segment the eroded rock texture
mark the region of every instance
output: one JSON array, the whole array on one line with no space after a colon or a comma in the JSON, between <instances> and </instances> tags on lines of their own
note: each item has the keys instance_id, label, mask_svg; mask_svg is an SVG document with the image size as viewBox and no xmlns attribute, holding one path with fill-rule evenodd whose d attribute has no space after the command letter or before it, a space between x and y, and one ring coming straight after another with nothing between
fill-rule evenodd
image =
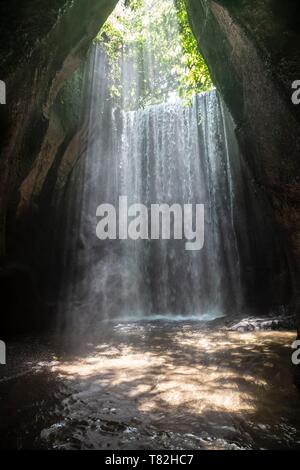
<instances>
[{"instance_id":1,"label":"eroded rock texture","mask_svg":"<svg viewBox=\"0 0 300 470\"><path fill-rule=\"evenodd\" d=\"M272 206L278 229L282 232L293 275L296 300L299 305L300 229L300 108L291 103L292 82L300 77L300 53L298 45L300 41L300 15L299 2L292 0L281 2L274 0L186 0L190 16L190 20L201 50L209 66L214 82L221 92L236 122L238 137L247 163L255 184L266 194Z\"/></svg>"},{"instance_id":2,"label":"eroded rock texture","mask_svg":"<svg viewBox=\"0 0 300 470\"><path fill-rule=\"evenodd\" d=\"M0 234L1 277L12 283L11 299L7 298L8 305L3 305L3 315L7 311L6 319L17 325L19 316L27 316L29 329L32 309L31 303L23 301L22 308L17 307L10 311L13 294L18 295L17 282L13 290L15 272L17 280L28 272L28 282L35 285L43 298L43 281L51 270L51 260L53 243L59 235L52 216L56 213L55 201L60 198L60 192L68 176L68 170L72 164L71 159L78 132L82 74L80 66L92 41L116 4L115 0L33 0L25 2L11 0L0 2L0 77L7 85L7 105L0 107ZM51 280L47 279L47 285L52 285ZM6 327L2 321L2 331Z\"/></svg>"}]
</instances>

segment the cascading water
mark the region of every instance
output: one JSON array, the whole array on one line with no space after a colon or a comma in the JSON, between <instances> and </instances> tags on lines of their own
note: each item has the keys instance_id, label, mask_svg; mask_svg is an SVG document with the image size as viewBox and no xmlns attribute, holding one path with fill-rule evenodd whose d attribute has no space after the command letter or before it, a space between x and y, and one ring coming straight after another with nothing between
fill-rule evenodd
<instances>
[{"instance_id":1,"label":"cascading water","mask_svg":"<svg viewBox=\"0 0 300 470\"><path fill-rule=\"evenodd\" d=\"M295 340L292 317L274 316L273 308L290 300L290 280L280 236L272 223L265 195L265 178L256 162L250 173L253 154L241 153L236 142L234 124L218 92L212 89L207 69L197 51L198 45L190 30L186 11L174 10L173 0L121 0L116 11L96 39L86 64L82 90L82 121L76 135L72 126L82 69L75 74L53 106L48 135L49 149L45 147L25 182L21 195L29 203L27 217L15 217L15 197L10 201L7 220L9 232L14 235L8 246L8 257L0 265L0 275L4 297L4 319L11 314L22 322L30 320L30 336L10 337L8 365L0 366L0 449L105 450L105 464L131 464L121 451L148 450L155 458L156 449L189 450L300 449L300 401L288 365L290 346ZM30 268L12 264L14 259L25 260L18 249L27 245L30 232L36 241L36 254L47 255ZM152 209L163 206L175 212L159 235L153 224ZM45 318L46 297L50 314L57 305L57 285L62 287L54 335ZM53 124L63 125L69 131L53 157ZM34 321L35 308L28 318L28 306L43 306L39 321ZM25 226L25 245L17 243L20 234L14 231ZM186 223L187 210L193 207L194 227ZM115 217L103 232L106 211ZM40 230L42 241L36 234L36 221L49 231ZM39 162L50 164L49 171L39 168ZM21 294L14 305L10 302L19 289ZM36 272L41 272L40 282L35 286ZM224 315L224 319L206 324L210 320ZM176 7L184 5L186 0L176 0ZM299 356L296 350L292 358L295 365ZM238 137L243 142L244 123ZM27 200L33 183L32 201ZM171 239L162 239L170 229ZM20 299L25 299L25 309L21 308ZM76 12L64 19L76 19ZM163 463L158 455L152 462ZM43 333L35 330L44 324Z\"/></svg>"},{"instance_id":2,"label":"cascading water","mask_svg":"<svg viewBox=\"0 0 300 470\"><path fill-rule=\"evenodd\" d=\"M126 318L163 317L209 319L245 308L243 278L249 270L249 259L254 258L247 233L247 210L253 220L259 220L260 212L242 167L232 120L216 90L194 96L190 105L179 99L173 91L167 93L164 102L138 107L140 80L136 80L133 63L137 54L122 54L120 65L123 84L121 104L116 102L111 93L111 69L104 46L94 45L86 68L84 104L85 137L68 189L68 215L63 270L64 274L62 298L64 314L67 309L67 324L86 327L101 319ZM153 204L205 204L204 248L198 251L186 251L185 246L186 240L100 240L96 237L97 207L101 204L110 204L117 208L120 196L127 197L128 206L137 203L149 207ZM153 81L156 68L150 45L142 54L145 75ZM134 93L130 81L138 88Z\"/></svg>"},{"instance_id":3,"label":"cascading water","mask_svg":"<svg viewBox=\"0 0 300 470\"><path fill-rule=\"evenodd\" d=\"M95 46L90 61L90 101L93 105L89 110L89 135L85 154L73 176L73 189L81 187L81 202L75 200L75 220L71 224L78 229L74 244L71 249L73 274L68 291L68 303L71 314L77 323L79 317L83 323L96 318L132 317L136 318L158 315L186 316L200 318L213 318L224 313L230 308L236 310L242 302L239 268L239 256L233 216L235 191L232 175L232 159L238 160L238 150L233 138L233 124L216 91L195 96L190 107L179 99L133 111L121 111L111 106L104 78L107 64L101 47ZM205 204L205 240L203 249L198 251L185 251L186 240L98 240L96 236L96 211L99 204L107 203L118 207L119 196L127 196L128 204L141 203L148 207L152 204ZM79 308L80 314L74 314Z\"/></svg>"},{"instance_id":4,"label":"cascading water","mask_svg":"<svg viewBox=\"0 0 300 470\"><path fill-rule=\"evenodd\" d=\"M189 252L185 251L185 241L170 240L127 242L128 250L124 252L124 265L129 258L133 263L127 274L131 285L135 285L132 280L132 272L140 284L134 288L137 295L135 307L124 305L125 314L138 313L143 315L158 314L188 315L200 317L208 313L224 312L229 296L232 300L231 306L236 308L240 291L239 282L239 262L237 244L232 216L233 206L233 190L230 172L230 156L226 145L227 137L227 127L223 107L215 91L194 98L192 106L188 107L181 102L152 106L145 109L131 112L123 112L121 116L122 127L120 151L114 155L114 166L117 170L115 180L112 185L102 180L102 184L109 201L116 204L115 196L127 195L129 204L137 203L141 201L149 208L152 204L196 204L205 203L205 244L201 251ZM127 284L121 295L121 304L129 290Z\"/></svg>"}]
</instances>

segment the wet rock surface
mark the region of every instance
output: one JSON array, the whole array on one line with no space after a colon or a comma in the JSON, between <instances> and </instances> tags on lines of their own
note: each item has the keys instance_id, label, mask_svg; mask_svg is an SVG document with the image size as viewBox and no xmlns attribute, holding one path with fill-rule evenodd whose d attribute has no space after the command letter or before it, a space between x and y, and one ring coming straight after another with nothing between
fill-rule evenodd
<instances>
[{"instance_id":1,"label":"wet rock surface","mask_svg":"<svg viewBox=\"0 0 300 470\"><path fill-rule=\"evenodd\" d=\"M296 322L295 315L291 315L289 316L274 316L262 318L247 318L240 321L229 326L228 325L228 329L232 331L244 332L255 331L282 330L280 331L289 330L296 330Z\"/></svg>"},{"instance_id":2,"label":"wet rock surface","mask_svg":"<svg viewBox=\"0 0 300 470\"><path fill-rule=\"evenodd\" d=\"M300 265L299 220L300 206L299 189L300 175L299 158L300 136L300 107L293 104L291 98L293 81L300 76L300 61L299 50L294 46L300 40L300 5L296 0L289 0L284 3L275 1L253 0L236 1L230 0L186 0L192 26L202 53L206 60L214 82L221 93L237 125L237 134L243 156L243 164L249 168L249 177L266 202L266 216L270 205L270 213L277 224L276 232L281 233L289 264L294 296L298 306L300 301L299 282ZM280 275L276 286L273 290L273 298L280 294ZM267 229L268 222L266 218L261 225ZM255 237L255 228L252 234L247 235ZM265 289L262 281L261 290ZM268 275L272 277L272 269Z\"/></svg>"}]
</instances>

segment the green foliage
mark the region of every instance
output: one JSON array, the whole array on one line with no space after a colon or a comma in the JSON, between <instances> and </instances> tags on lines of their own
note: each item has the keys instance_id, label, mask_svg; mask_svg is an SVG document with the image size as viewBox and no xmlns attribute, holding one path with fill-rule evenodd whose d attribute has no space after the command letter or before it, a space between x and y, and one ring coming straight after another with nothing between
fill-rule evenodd
<instances>
[{"instance_id":1,"label":"green foliage","mask_svg":"<svg viewBox=\"0 0 300 470\"><path fill-rule=\"evenodd\" d=\"M184 0L176 0L176 9L172 0L125 0L117 5L116 9L99 33L97 40L106 51L110 66L111 95L123 109L134 109L165 101L175 94L189 102L193 94L209 90L212 86L208 70L202 57L198 52L196 40L190 28Z\"/></svg>"},{"instance_id":2,"label":"green foliage","mask_svg":"<svg viewBox=\"0 0 300 470\"><path fill-rule=\"evenodd\" d=\"M208 68L201 54L199 53L197 41L190 27L188 15L185 3L185 0L177 0L175 2L180 29L180 40L183 52L182 61L183 66L180 70L180 84L179 93L181 97L189 100L192 93L199 93L205 91L209 91L213 86Z\"/></svg>"}]
</instances>

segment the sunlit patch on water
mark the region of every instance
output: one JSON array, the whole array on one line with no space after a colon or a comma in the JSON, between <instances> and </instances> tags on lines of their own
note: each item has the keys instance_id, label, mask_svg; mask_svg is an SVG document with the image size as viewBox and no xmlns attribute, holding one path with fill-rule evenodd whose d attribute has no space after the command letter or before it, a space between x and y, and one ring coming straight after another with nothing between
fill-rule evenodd
<instances>
[{"instance_id":1,"label":"sunlit patch on water","mask_svg":"<svg viewBox=\"0 0 300 470\"><path fill-rule=\"evenodd\" d=\"M49 350L48 361L45 353L36 354L35 360L24 362L22 368L29 367L27 376L13 378L0 385L1 407L5 409L3 429L7 429L4 442L13 443L16 439L20 448L91 449L215 449L300 448L300 398L292 383L290 364L290 346L294 339L293 332L255 332L244 334L207 328L200 322L156 322L115 323L88 339L79 351L67 352ZM12 413L12 404L18 402L18 413ZM13 421L14 431L9 426Z\"/></svg>"}]
</instances>

